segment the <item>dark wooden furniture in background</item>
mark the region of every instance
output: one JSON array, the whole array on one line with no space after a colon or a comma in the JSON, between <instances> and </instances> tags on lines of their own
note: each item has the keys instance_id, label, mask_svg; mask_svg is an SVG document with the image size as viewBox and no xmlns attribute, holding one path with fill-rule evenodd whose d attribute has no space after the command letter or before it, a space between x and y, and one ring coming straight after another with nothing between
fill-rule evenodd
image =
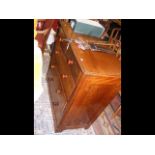
<instances>
[{"instance_id":1,"label":"dark wooden furniture in background","mask_svg":"<svg viewBox=\"0 0 155 155\"><path fill-rule=\"evenodd\" d=\"M101 38L101 39L105 39L103 38L108 37L108 31L110 27L110 25L112 22L112 21L108 19L106 20L101 19L99 20L100 24L104 26L105 30L102 35Z\"/></svg>"},{"instance_id":2,"label":"dark wooden furniture in background","mask_svg":"<svg viewBox=\"0 0 155 155\"><path fill-rule=\"evenodd\" d=\"M100 24L102 24L105 28L105 30L101 37L101 39L106 40L107 40L108 45L109 44L113 44L110 46L109 46L111 50L115 52L117 57L120 59L121 53L121 20L117 19L113 19L105 20L101 19L99 20Z\"/></svg>"},{"instance_id":3,"label":"dark wooden furniture in background","mask_svg":"<svg viewBox=\"0 0 155 155\"><path fill-rule=\"evenodd\" d=\"M59 32L56 41L56 45L51 57L51 61L48 73L47 75L49 88L49 92L51 96L51 104L52 110L54 117L55 131L60 132L65 129L82 128L89 128L91 124L92 124L114 97L120 89L121 83L121 70L120 63L117 58L113 55L101 52L92 52L88 50L84 51L78 48L77 44L73 42L70 44L62 39L66 38L79 39L90 41L101 41L99 39L78 34L75 34L68 23L61 21L60 26Z\"/></svg>"},{"instance_id":4,"label":"dark wooden furniture in background","mask_svg":"<svg viewBox=\"0 0 155 155\"><path fill-rule=\"evenodd\" d=\"M114 28L112 31L111 36L110 34L109 41L108 42L112 44L114 44L114 46L111 46L111 49L115 52L117 57L121 54L121 34L120 33L121 29L119 28Z\"/></svg>"}]
</instances>

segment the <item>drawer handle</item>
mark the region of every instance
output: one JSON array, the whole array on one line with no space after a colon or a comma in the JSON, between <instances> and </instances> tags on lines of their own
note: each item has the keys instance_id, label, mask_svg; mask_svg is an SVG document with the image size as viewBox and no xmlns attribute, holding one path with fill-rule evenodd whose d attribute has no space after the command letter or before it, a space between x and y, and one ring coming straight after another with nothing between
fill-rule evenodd
<instances>
[{"instance_id":1,"label":"drawer handle","mask_svg":"<svg viewBox=\"0 0 155 155\"><path fill-rule=\"evenodd\" d=\"M51 65L51 68L54 69L55 67L55 65Z\"/></svg>"},{"instance_id":2,"label":"drawer handle","mask_svg":"<svg viewBox=\"0 0 155 155\"><path fill-rule=\"evenodd\" d=\"M69 59L67 63L69 64L67 65L71 65L75 62L74 61Z\"/></svg>"},{"instance_id":3,"label":"drawer handle","mask_svg":"<svg viewBox=\"0 0 155 155\"><path fill-rule=\"evenodd\" d=\"M47 77L47 81L54 81L53 77Z\"/></svg>"},{"instance_id":4,"label":"drawer handle","mask_svg":"<svg viewBox=\"0 0 155 155\"><path fill-rule=\"evenodd\" d=\"M54 53L58 54L61 52L57 51Z\"/></svg>"},{"instance_id":5,"label":"drawer handle","mask_svg":"<svg viewBox=\"0 0 155 155\"><path fill-rule=\"evenodd\" d=\"M58 88L56 91L57 94L60 94L61 92L60 88L59 90Z\"/></svg>"},{"instance_id":6,"label":"drawer handle","mask_svg":"<svg viewBox=\"0 0 155 155\"><path fill-rule=\"evenodd\" d=\"M68 77L68 75L64 74L62 74L62 78L64 79Z\"/></svg>"},{"instance_id":7,"label":"drawer handle","mask_svg":"<svg viewBox=\"0 0 155 155\"><path fill-rule=\"evenodd\" d=\"M59 102L53 102L52 101L53 105L58 106L59 104Z\"/></svg>"}]
</instances>

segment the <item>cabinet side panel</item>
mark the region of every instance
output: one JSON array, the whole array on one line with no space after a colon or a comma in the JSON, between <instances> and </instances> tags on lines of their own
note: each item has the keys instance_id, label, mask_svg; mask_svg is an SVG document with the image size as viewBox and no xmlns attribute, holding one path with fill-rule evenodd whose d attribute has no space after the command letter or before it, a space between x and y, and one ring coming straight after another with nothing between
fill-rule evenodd
<instances>
[{"instance_id":1,"label":"cabinet side panel","mask_svg":"<svg viewBox=\"0 0 155 155\"><path fill-rule=\"evenodd\" d=\"M64 120L64 126L68 127L69 128L80 127L84 127L86 128L90 126L96 119L99 115L110 102L114 97L116 94L120 89L120 78L112 77L103 78L97 77L85 76L85 77L78 87L77 91L76 92L73 97L72 104L66 115L65 119Z\"/></svg>"},{"instance_id":2,"label":"cabinet side panel","mask_svg":"<svg viewBox=\"0 0 155 155\"><path fill-rule=\"evenodd\" d=\"M66 105L64 113L65 113L64 117L63 117L61 126L66 129L71 128L81 128L86 126L89 121L85 108L82 105L82 104L84 101L85 95L88 90L87 88L88 86L87 82L86 84L87 78L85 76L81 75L81 77L77 85L76 90L75 89L73 96L72 94L72 98L68 104L69 105ZM84 86L85 89L81 88Z\"/></svg>"},{"instance_id":3,"label":"cabinet side panel","mask_svg":"<svg viewBox=\"0 0 155 155\"><path fill-rule=\"evenodd\" d=\"M121 81L119 77L109 77L107 78L102 79L98 78L95 78L89 88L89 93L87 95L87 100L85 102L87 108L86 112L90 121L88 125L88 128L97 118L104 110L111 101L114 98L121 88Z\"/></svg>"}]
</instances>

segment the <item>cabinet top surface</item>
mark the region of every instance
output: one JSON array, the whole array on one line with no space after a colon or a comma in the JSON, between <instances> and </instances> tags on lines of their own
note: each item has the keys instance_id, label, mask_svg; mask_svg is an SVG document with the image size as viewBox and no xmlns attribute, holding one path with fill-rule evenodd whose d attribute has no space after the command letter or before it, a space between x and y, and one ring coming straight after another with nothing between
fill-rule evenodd
<instances>
[{"instance_id":1,"label":"cabinet top surface","mask_svg":"<svg viewBox=\"0 0 155 155\"><path fill-rule=\"evenodd\" d=\"M70 45L71 48L82 70L85 74L103 76L121 76L121 64L119 60L117 59L115 55L113 55L101 52L93 52L89 50L85 51L79 48L77 44L72 42ZM63 22L60 23L63 31L67 39L78 39L86 41L101 41L101 39L75 33L73 31L69 23Z\"/></svg>"}]
</instances>

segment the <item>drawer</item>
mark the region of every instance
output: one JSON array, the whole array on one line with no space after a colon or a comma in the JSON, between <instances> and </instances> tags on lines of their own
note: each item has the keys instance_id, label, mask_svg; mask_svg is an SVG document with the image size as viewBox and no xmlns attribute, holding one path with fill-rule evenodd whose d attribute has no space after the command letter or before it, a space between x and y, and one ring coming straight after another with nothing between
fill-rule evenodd
<instances>
[{"instance_id":1,"label":"drawer","mask_svg":"<svg viewBox=\"0 0 155 155\"><path fill-rule=\"evenodd\" d=\"M50 94L51 104L53 110L52 110L54 115L54 119L56 123L56 125L58 125L63 115L63 112L67 102L65 96L65 95L62 88L59 78L56 66L55 67L55 63L53 63L52 62L51 67L48 72L47 78L48 82L49 94Z\"/></svg>"},{"instance_id":2,"label":"drawer","mask_svg":"<svg viewBox=\"0 0 155 155\"><path fill-rule=\"evenodd\" d=\"M60 43L60 47L61 47L63 52L67 52L66 51L69 45L69 43L63 39L66 39L65 34L64 34L62 29L60 29L59 34L59 38L58 38Z\"/></svg>"},{"instance_id":3,"label":"drawer","mask_svg":"<svg viewBox=\"0 0 155 155\"><path fill-rule=\"evenodd\" d=\"M66 97L69 101L69 99L75 87L75 84L73 79L72 76L71 72L68 65L67 66L66 60L63 53L62 52L61 48L60 48L59 44L56 45L55 56L57 65L59 73L60 80L64 89L66 96Z\"/></svg>"},{"instance_id":4,"label":"drawer","mask_svg":"<svg viewBox=\"0 0 155 155\"><path fill-rule=\"evenodd\" d=\"M81 73L82 73L80 68L74 55L70 46L67 51L65 53L67 59L67 63L71 71L73 78L75 82L76 83Z\"/></svg>"}]
</instances>

